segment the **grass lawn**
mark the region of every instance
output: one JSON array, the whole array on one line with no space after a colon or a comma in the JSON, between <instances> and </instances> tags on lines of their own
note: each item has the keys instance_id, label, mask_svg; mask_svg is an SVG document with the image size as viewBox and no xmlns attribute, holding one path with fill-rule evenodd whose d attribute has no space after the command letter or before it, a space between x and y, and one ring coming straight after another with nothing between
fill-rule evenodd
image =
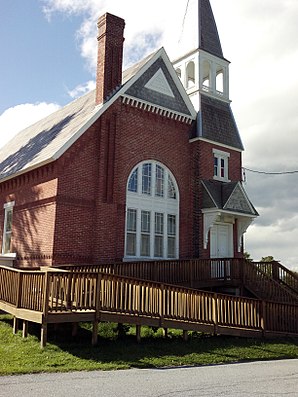
<instances>
[{"instance_id":1,"label":"grass lawn","mask_svg":"<svg viewBox=\"0 0 298 397\"><path fill-rule=\"evenodd\" d=\"M77 336L73 339L69 325L62 325L56 330L50 328L48 334L48 343L45 349L40 349L39 337L40 327L33 324L29 325L29 338L23 339L20 332L14 336L12 332L12 317L7 315L0 315L0 375L46 372L93 370L110 370L134 368L146 368L172 366L189 366L215 364L254 360L271 360L290 358L298 358L298 339L268 340L249 339L219 336L211 336L194 333L190 334L189 342L183 342L182 333L178 331L169 330L169 336L165 340L161 329L155 331L147 327L142 328L142 341L139 345L136 341L135 331L133 327L127 329L126 335L119 337L115 324L101 324L99 331L99 342L97 347L91 346L91 324L80 324Z\"/></svg>"}]
</instances>

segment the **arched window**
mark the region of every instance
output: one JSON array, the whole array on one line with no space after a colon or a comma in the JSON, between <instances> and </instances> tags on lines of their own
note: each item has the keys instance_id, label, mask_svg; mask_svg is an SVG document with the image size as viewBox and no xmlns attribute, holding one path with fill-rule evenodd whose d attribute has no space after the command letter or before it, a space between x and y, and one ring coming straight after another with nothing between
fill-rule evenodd
<instances>
[{"instance_id":1,"label":"arched window","mask_svg":"<svg viewBox=\"0 0 298 397\"><path fill-rule=\"evenodd\" d=\"M181 81L182 77L182 73L180 68L178 68L175 70L177 75L180 79Z\"/></svg>"},{"instance_id":2,"label":"arched window","mask_svg":"<svg viewBox=\"0 0 298 397\"><path fill-rule=\"evenodd\" d=\"M131 173L128 179L126 197L126 221L125 244L125 258L152 259L165 259L178 258L179 240L179 194L177 184L174 177L168 169L160 163L151 160L140 163L136 166Z\"/></svg>"},{"instance_id":3,"label":"arched window","mask_svg":"<svg viewBox=\"0 0 298 397\"><path fill-rule=\"evenodd\" d=\"M191 88L195 86L195 65L193 61L190 61L187 66L186 71L186 79L187 89Z\"/></svg>"},{"instance_id":4,"label":"arched window","mask_svg":"<svg viewBox=\"0 0 298 397\"><path fill-rule=\"evenodd\" d=\"M209 62L205 60L204 60L203 64L202 81L202 86L203 90L208 91L210 90L210 86L211 86L210 82L211 78L211 67Z\"/></svg>"}]
</instances>

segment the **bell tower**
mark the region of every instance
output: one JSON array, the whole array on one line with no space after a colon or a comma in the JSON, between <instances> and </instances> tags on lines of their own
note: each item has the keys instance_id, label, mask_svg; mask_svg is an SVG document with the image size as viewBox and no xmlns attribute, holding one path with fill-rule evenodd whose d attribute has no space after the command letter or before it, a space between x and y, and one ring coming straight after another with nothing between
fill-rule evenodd
<instances>
[{"instance_id":1,"label":"bell tower","mask_svg":"<svg viewBox=\"0 0 298 397\"><path fill-rule=\"evenodd\" d=\"M229 103L229 62L224 58L215 20L209 0L189 0L184 20L182 33L179 41L178 50L181 56L172 63L196 110L200 111L200 94L205 94L213 98Z\"/></svg>"}]
</instances>

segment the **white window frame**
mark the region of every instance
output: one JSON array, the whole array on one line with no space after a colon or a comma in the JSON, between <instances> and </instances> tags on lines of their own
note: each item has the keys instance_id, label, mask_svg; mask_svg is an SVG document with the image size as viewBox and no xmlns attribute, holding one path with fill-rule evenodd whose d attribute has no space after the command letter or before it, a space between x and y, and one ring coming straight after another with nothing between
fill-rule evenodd
<instances>
[{"instance_id":1,"label":"white window frame","mask_svg":"<svg viewBox=\"0 0 298 397\"><path fill-rule=\"evenodd\" d=\"M213 179L216 180L221 181L230 182L229 175L229 163L230 153L222 151L217 149L213 149L213 153L214 159L218 159L218 171L217 175L215 175L214 170L214 162L213 165ZM221 168L221 164L222 160L224 163L224 176L222 177L220 172Z\"/></svg>"},{"instance_id":2,"label":"white window frame","mask_svg":"<svg viewBox=\"0 0 298 397\"><path fill-rule=\"evenodd\" d=\"M2 255L12 254L11 248L11 244L12 230L8 231L7 229L7 225L8 215L10 211L13 215L13 208L15 204L15 201L11 201L4 204L3 209L4 207L4 225L3 230L2 249ZM10 245L8 250L4 249L6 248L8 236L9 236L10 241Z\"/></svg>"},{"instance_id":3,"label":"white window frame","mask_svg":"<svg viewBox=\"0 0 298 397\"><path fill-rule=\"evenodd\" d=\"M126 190L126 208L125 231L125 246L124 259L129 260L148 260L175 259L179 258L179 193L177 184L175 178L168 168L161 163L153 160L148 160L140 163L133 169L128 178ZM127 211L131 209L137 210L136 244L136 256L126 255L127 243ZM146 256L141 256L141 234L142 236L141 225L142 211L146 211L150 212L150 255ZM163 256L155 256L155 230L155 215L159 213L163 214ZM175 253L174 257L168 258L168 234L167 225L168 215L174 215L176 218ZM151 190L150 194L146 193L142 194L142 173L143 165L151 162ZM163 197L156 195L156 166L162 167L164 171ZM136 193L128 190L130 178L137 168L138 172L138 188ZM170 197L168 186L169 182L169 176L175 189L175 198Z\"/></svg>"}]
</instances>

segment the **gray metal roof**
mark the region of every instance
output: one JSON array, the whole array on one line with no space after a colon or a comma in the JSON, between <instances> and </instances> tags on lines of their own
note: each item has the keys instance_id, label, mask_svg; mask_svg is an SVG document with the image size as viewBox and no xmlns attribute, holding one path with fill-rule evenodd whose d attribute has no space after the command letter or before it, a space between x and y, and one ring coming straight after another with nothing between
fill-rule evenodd
<instances>
[{"instance_id":1,"label":"gray metal roof","mask_svg":"<svg viewBox=\"0 0 298 397\"><path fill-rule=\"evenodd\" d=\"M244 149L236 123L233 114L230 104L214 98L209 97L201 93L200 97L201 103L200 111L198 115L198 135L203 138L241 150L245 150Z\"/></svg>"},{"instance_id":2,"label":"gray metal roof","mask_svg":"<svg viewBox=\"0 0 298 397\"><path fill-rule=\"evenodd\" d=\"M200 27L199 36L199 48L219 57L223 59L223 54L219 36L216 24L212 10L209 0L199 0L199 18L200 24L199 29Z\"/></svg>"},{"instance_id":3,"label":"gray metal roof","mask_svg":"<svg viewBox=\"0 0 298 397\"><path fill-rule=\"evenodd\" d=\"M9 176L23 172L32 168L38 164L43 164L54 159L55 155L92 117L96 111L95 106L95 91L92 91L62 108L50 115L25 129L20 132L0 150L0 180L5 179Z\"/></svg>"}]
</instances>

